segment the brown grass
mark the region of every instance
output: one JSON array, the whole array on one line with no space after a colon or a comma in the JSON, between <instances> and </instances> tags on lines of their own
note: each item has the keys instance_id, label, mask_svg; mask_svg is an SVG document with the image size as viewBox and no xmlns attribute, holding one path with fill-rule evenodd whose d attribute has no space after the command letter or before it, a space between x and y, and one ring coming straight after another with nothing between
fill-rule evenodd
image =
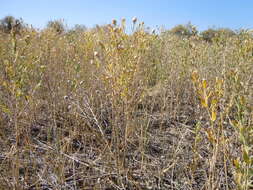
<instances>
[{"instance_id":1,"label":"brown grass","mask_svg":"<svg viewBox=\"0 0 253 190\"><path fill-rule=\"evenodd\" d=\"M178 190L205 189L209 190L224 189L252 189L252 172L253 158L252 154L253 116L253 81L252 77L253 65L253 38L249 33L243 33L227 38L219 37L209 44L198 37L182 38L169 34L150 34L142 24L135 23L134 31L130 34L124 33L124 26L115 24L111 26L100 27L83 32L58 34L52 30L36 31L28 28L19 35L0 33L0 189L173 189Z\"/></svg>"}]
</instances>

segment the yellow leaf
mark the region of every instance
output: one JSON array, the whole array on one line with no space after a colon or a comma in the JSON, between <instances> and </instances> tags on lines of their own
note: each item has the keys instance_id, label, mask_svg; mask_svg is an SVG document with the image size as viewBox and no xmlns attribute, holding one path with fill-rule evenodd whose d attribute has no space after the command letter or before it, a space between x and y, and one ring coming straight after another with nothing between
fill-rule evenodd
<instances>
[{"instance_id":1,"label":"yellow leaf","mask_svg":"<svg viewBox=\"0 0 253 190\"><path fill-rule=\"evenodd\" d=\"M203 91L200 89L198 89L197 92L200 96L201 95L203 94Z\"/></svg>"},{"instance_id":2,"label":"yellow leaf","mask_svg":"<svg viewBox=\"0 0 253 190\"><path fill-rule=\"evenodd\" d=\"M222 88L221 87L223 83L223 80L216 77L216 85L218 88Z\"/></svg>"},{"instance_id":3,"label":"yellow leaf","mask_svg":"<svg viewBox=\"0 0 253 190\"><path fill-rule=\"evenodd\" d=\"M243 105L247 104L246 103L245 97L241 96L240 97L240 103Z\"/></svg>"},{"instance_id":4,"label":"yellow leaf","mask_svg":"<svg viewBox=\"0 0 253 190\"><path fill-rule=\"evenodd\" d=\"M207 83L206 79L203 79L202 82L202 88L205 89L207 88Z\"/></svg>"},{"instance_id":5,"label":"yellow leaf","mask_svg":"<svg viewBox=\"0 0 253 190\"><path fill-rule=\"evenodd\" d=\"M214 143L216 142L216 139L214 135L212 130L208 129L206 129L207 139L208 137L209 142Z\"/></svg>"},{"instance_id":6,"label":"yellow leaf","mask_svg":"<svg viewBox=\"0 0 253 190\"><path fill-rule=\"evenodd\" d=\"M202 97L200 98L201 102L201 105L206 108L208 107L208 98L206 97Z\"/></svg>"},{"instance_id":7,"label":"yellow leaf","mask_svg":"<svg viewBox=\"0 0 253 190\"><path fill-rule=\"evenodd\" d=\"M233 161L234 166L238 169L240 168L239 158L235 159Z\"/></svg>"},{"instance_id":8,"label":"yellow leaf","mask_svg":"<svg viewBox=\"0 0 253 190\"><path fill-rule=\"evenodd\" d=\"M213 94L213 92L211 90L208 95L208 98L212 96Z\"/></svg>"},{"instance_id":9,"label":"yellow leaf","mask_svg":"<svg viewBox=\"0 0 253 190\"><path fill-rule=\"evenodd\" d=\"M215 99L212 99L211 104L213 106L217 105L218 102L217 99L213 98Z\"/></svg>"},{"instance_id":10,"label":"yellow leaf","mask_svg":"<svg viewBox=\"0 0 253 190\"><path fill-rule=\"evenodd\" d=\"M4 87L8 87L8 86L5 80L2 84Z\"/></svg>"},{"instance_id":11,"label":"yellow leaf","mask_svg":"<svg viewBox=\"0 0 253 190\"><path fill-rule=\"evenodd\" d=\"M217 117L217 113L216 110L214 106L212 106L211 113L211 121L214 122L215 121Z\"/></svg>"}]
</instances>

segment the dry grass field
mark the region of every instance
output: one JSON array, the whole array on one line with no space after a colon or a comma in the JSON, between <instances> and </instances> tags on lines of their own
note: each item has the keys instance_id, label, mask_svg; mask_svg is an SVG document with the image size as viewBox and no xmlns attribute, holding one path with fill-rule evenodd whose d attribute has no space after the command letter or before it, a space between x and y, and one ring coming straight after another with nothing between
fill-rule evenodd
<instances>
[{"instance_id":1,"label":"dry grass field","mask_svg":"<svg viewBox=\"0 0 253 190\"><path fill-rule=\"evenodd\" d=\"M29 27L17 34L13 31L9 33L0 32L0 189L54 190L95 189L127 189L216 190L253 190L253 38L250 31L242 31L232 36L220 35L207 42L198 34L187 37L178 36L167 32L153 33L137 20L133 20L131 33L127 33L123 19L121 23L114 22L110 25L97 27L92 29L60 33L50 28L38 31Z\"/></svg>"}]
</instances>

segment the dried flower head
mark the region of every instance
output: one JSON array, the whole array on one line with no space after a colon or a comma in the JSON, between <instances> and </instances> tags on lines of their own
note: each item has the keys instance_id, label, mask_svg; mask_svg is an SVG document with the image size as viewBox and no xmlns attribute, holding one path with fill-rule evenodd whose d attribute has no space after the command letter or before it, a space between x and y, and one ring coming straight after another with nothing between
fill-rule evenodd
<instances>
[{"instance_id":1,"label":"dried flower head","mask_svg":"<svg viewBox=\"0 0 253 190\"><path fill-rule=\"evenodd\" d=\"M94 57L98 57L98 55L99 55L97 51L94 52Z\"/></svg>"},{"instance_id":2,"label":"dried flower head","mask_svg":"<svg viewBox=\"0 0 253 190\"><path fill-rule=\"evenodd\" d=\"M120 44L117 46L118 51L119 50L123 50L124 49L124 45Z\"/></svg>"},{"instance_id":3,"label":"dried flower head","mask_svg":"<svg viewBox=\"0 0 253 190\"><path fill-rule=\"evenodd\" d=\"M137 17L133 17L132 20L133 23L135 24L137 21Z\"/></svg>"},{"instance_id":4,"label":"dried flower head","mask_svg":"<svg viewBox=\"0 0 253 190\"><path fill-rule=\"evenodd\" d=\"M69 105L68 104L67 111L70 111L72 107L73 106Z\"/></svg>"},{"instance_id":5,"label":"dried flower head","mask_svg":"<svg viewBox=\"0 0 253 190\"><path fill-rule=\"evenodd\" d=\"M112 23L115 27L117 25L117 21L114 19L113 18Z\"/></svg>"}]
</instances>

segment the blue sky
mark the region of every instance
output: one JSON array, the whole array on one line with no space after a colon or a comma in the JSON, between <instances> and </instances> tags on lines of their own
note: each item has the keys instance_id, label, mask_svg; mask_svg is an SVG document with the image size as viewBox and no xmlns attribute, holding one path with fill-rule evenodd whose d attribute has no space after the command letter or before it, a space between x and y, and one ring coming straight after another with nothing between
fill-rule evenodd
<instances>
[{"instance_id":1,"label":"blue sky","mask_svg":"<svg viewBox=\"0 0 253 190\"><path fill-rule=\"evenodd\" d=\"M97 24L105 24L110 23L113 18L119 20L122 18L126 18L129 23L130 23L132 17L136 16L140 21L144 21L147 26L154 28L162 26L166 28L170 28L178 24L187 24L190 20L192 24L196 25L199 30L203 30L212 27L228 27L233 29L248 28L246 29L253 28L253 0L0 0L0 19L7 15L11 15L18 18L22 17L25 22L40 28L44 27L49 20L64 19L65 23L70 27L76 24L83 24L89 27L91 27Z\"/></svg>"}]
</instances>

